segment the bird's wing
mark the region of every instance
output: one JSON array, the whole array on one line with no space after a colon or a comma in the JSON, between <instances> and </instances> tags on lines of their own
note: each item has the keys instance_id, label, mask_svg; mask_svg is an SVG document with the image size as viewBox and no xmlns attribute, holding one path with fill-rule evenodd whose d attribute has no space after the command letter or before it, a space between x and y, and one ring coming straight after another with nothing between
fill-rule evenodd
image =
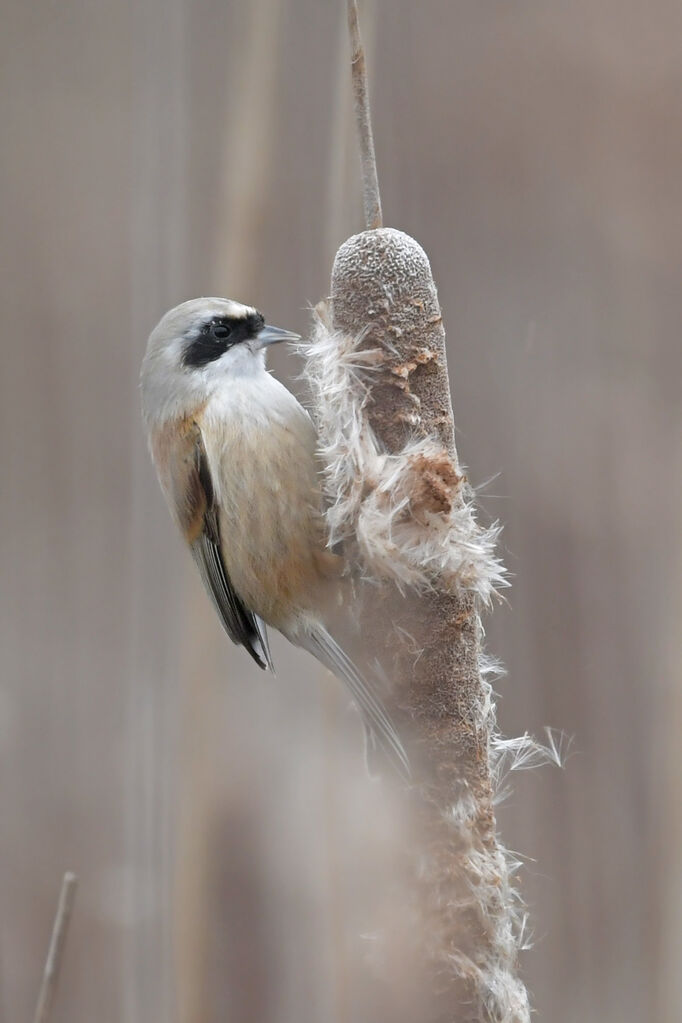
<instances>
[{"instance_id":1,"label":"bird's wing","mask_svg":"<svg viewBox=\"0 0 682 1023\"><path fill-rule=\"evenodd\" d=\"M233 587L221 554L219 520L212 479L200 428L196 422L188 421L180 431L176 429L171 443L161 437L151 443L163 488L176 518L189 545L205 586L226 631L234 643L243 645L260 667L274 670L265 625L261 618L246 607Z\"/></svg>"},{"instance_id":2,"label":"bird's wing","mask_svg":"<svg viewBox=\"0 0 682 1023\"><path fill-rule=\"evenodd\" d=\"M364 679L355 665L329 633L321 626L316 626L297 637L297 642L311 653L333 673L344 681L360 710L366 726L378 744L401 776L406 780L410 780L410 770L409 761L401 740L394 726L380 700L373 692L368 682Z\"/></svg>"}]
</instances>

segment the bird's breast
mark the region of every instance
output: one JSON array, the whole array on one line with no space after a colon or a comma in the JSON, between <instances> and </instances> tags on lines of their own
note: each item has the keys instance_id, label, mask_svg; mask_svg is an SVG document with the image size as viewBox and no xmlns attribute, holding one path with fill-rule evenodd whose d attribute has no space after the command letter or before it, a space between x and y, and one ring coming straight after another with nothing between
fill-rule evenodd
<instances>
[{"instance_id":1,"label":"bird's breast","mask_svg":"<svg viewBox=\"0 0 682 1023\"><path fill-rule=\"evenodd\" d=\"M320 489L315 455L316 437L311 421L294 397L280 385L256 393L249 388L207 407L201 427L220 511L219 516L222 554L233 585L248 607L277 628L289 623L291 616L313 610L325 587L330 555L326 552Z\"/></svg>"}]
</instances>

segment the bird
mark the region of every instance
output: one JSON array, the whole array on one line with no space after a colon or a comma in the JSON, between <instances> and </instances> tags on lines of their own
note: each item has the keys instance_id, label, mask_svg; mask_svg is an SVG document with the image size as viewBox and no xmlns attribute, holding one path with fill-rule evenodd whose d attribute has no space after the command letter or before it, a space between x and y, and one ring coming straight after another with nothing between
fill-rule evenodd
<instances>
[{"instance_id":1,"label":"bird","mask_svg":"<svg viewBox=\"0 0 682 1023\"><path fill-rule=\"evenodd\" d=\"M362 716L373 746L380 749L403 778L410 778L409 763L402 741L376 690L334 637L334 619L344 612L344 556L328 548L315 428L311 417L294 395L266 369L266 351L272 344L301 341L299 335L267 324L258 309L226 298L206 297L185 301L165 314L149 336L140 377L143 416L151 455L167 505L190 550L208 594L227 635L262 668L274 671L267 630L269 626L309 653L345 683Z\"/></svg>"}]
</instances>

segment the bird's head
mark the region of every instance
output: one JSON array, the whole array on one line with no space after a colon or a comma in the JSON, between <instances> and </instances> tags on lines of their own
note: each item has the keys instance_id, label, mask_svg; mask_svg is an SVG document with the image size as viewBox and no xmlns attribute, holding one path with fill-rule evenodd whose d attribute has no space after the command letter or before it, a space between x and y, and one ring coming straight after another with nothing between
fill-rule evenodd
<instances>
[{"instance_id":1,"label":"bird's head","mask_svg":"<svg viewBox=\"0 0 682 1023\"><path fill-rule=\"evenodd\" d=\"M280 342L300 340L299 335L267 324L259 310L228 299L218 298L199 298L182 303L165 314L150 335L141 373L143 412L147 421L162 419L174 414L182 414L199 401L208 397L215 386L227 379L263 372L266 346Z\"/></svg>"}]
</instances>

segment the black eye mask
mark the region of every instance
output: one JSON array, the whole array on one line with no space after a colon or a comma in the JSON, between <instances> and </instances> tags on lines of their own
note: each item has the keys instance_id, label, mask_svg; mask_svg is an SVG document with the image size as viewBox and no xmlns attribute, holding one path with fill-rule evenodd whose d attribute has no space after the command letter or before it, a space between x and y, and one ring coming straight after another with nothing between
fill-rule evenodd
<instances>
[{"instance_id":1,"label":"black eye mask","mask_svg":"<svg viewBox=\"0 0 682 1023\"><path fill-rule=\"evenodd\" d=\"M231 348L238 344L255 338L265 325L263 317L256 312L244 317L215 317L203 324L199 332L190 338L183 354L183 365L190 368L201 368L218 359Z\"/></svg>"}]
</instances>

